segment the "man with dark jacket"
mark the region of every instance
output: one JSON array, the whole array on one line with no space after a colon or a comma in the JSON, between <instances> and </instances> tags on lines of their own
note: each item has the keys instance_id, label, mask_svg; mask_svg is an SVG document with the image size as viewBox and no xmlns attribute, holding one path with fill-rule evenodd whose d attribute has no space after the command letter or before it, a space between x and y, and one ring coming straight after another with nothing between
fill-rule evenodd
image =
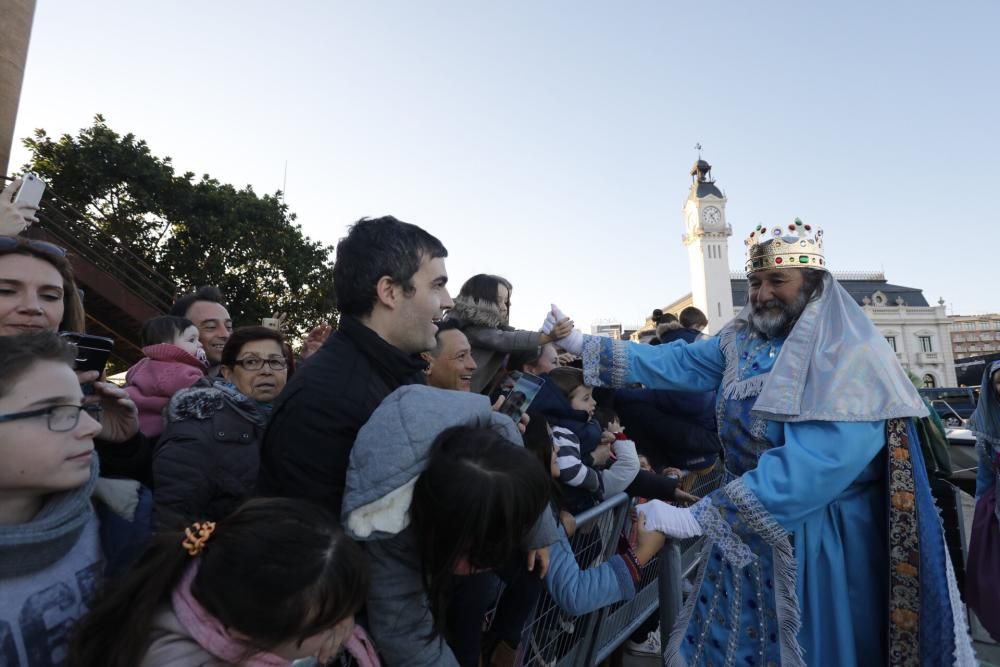
<instances>
[{"instance_id":1,"label":"man with dark jacket","mask_svg":"<svg viewBox=\"0 0 1000 667\"><path fill-rule=\"evenodd\" d=\"M333 277L340 317L339 328L294 376L276 402L263 440L258 494L304 498L319 502L339 516L350 452L358 431L386 396L402 385L424 383L427 364L419 355L435 347L436 322L452 302L446 287L447 277L444 260L448 252L439 240L421 228L390 217L358 220L338 244Z\"/></svg>"}]
</instances>

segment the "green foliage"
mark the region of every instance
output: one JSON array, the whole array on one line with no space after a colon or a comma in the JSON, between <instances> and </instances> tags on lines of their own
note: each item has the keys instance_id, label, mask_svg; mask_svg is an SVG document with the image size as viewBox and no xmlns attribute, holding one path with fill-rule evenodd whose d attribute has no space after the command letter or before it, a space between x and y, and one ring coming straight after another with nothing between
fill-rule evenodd
<instances>
[{"instance_id":1,"label":"green foliage","mask_svg":"<svg viewBox=\"0 0 1000 667\"><path fill-rule=\"evenodd\" d=\"M249 185L241 190L205 175L197 181L193 173L176 174L170 157L155 157L146 143L132 134L120 135L111 129L101 115L96 115L93 125L73 136L66 134L55 140L40 128L23 143L33 154L25 169L38 173L62 199L175 283L182 294L202 285L218 285L227 297L230 312L237 325L253 324L277 311L288 312L292 332L302 334L321 320L334 322L335 304L333 291L331 248L306 237L278 193L258 196Z\"/></svg>"}]
</instances>

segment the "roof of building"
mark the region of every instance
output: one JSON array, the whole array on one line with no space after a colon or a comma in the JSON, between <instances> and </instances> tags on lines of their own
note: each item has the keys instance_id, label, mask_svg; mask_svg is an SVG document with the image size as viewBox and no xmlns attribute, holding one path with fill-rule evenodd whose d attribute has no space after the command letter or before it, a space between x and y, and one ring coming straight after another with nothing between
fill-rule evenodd
<instances>
[{"instance_id":1,"label":"roof of building","mask_svg":"<svg viewBox=\"0 0 1000 667\"><path fill-rule=\"evenodd\" d=\"M693 183L689 195L698 198L702 198L709 195L717 197L721 199L725 197L722 192L713 181L698 181Z\"/></svg>"}]
</instances>

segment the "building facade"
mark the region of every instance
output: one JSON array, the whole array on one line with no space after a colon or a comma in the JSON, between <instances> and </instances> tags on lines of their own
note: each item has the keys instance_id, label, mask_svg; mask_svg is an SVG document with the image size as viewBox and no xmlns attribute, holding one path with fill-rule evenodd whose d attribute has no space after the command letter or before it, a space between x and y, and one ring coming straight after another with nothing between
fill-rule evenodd
<instances>
[{"instance_id":1,"label":"building facade","mask_svg":"<svg viewBox=\"0 0 1000 667\"><path fill-rule=\"evenodd\" d=\"M951 342L954 358L958 360L1000 352L1000 314L993 313L989 314L966 316L956 315L951 316L950 321Z\"/></svg>"}]
</instances>

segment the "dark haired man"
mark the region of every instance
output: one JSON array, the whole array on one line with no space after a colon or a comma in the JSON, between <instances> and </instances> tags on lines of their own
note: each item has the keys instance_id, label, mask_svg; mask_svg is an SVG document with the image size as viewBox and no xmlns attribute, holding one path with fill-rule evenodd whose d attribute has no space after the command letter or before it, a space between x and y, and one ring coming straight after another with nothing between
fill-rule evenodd
<instances>
[{"instance_id":1,"label":"dark haired man","mask_svg":"<svg viewBox=\"0 0 1000 667\"><path fill-rule=\"evenodd\" d=\"M436 336L436 345L431 351L423 353L424 359L428 362L427 383L433 387L461 391L471 391L472 378L477 366L473 356L470 342L461 329L462 323L456 319L449 319L441 322Z\"/></svg>"},{"instance_id":2,"label":"dark haired man","mask_svg":"<svg viewBox=\"0 0 1000 667\"><path fill-rule=\"evenodd\" d=\"M211 366L216 369L221 361L222 351L233 330L232 320L224 303L222 292L216 286L203 286L195 292L179 298L173 305L168 314L173 316L186 318L192 321L198 329L201 342Z\"/></svg>"},{"instance_id":3,"label":"dark haired man","mask_svg":"<svg viewBox=\"0 0 1000 667\"><path fill-rule=\"evenodd\" d=\"M340 318L338 329L293 377L275 403L262 448L259 487L260 494L305 498L316 501L339 515L350 451L358 431L384 397L400 386L425 382L426 363L419 355L436 347L437 323L444 310L453 305L447 289L446 250L441 241L419 227L388 217L359 220L338 243L333 278Z\"/></svg>"}]
</instances>

